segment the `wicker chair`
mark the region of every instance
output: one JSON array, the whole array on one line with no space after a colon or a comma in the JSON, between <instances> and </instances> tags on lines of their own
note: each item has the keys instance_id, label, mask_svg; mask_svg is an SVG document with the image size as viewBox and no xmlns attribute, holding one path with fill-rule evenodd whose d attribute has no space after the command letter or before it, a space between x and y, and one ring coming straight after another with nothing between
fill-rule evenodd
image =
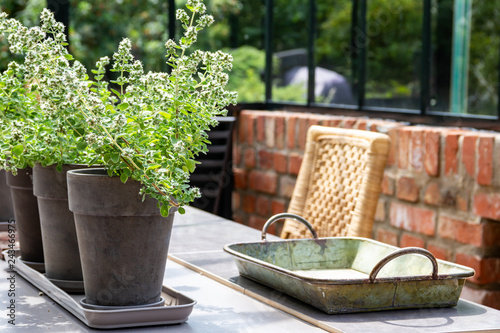
<instances>
[{"instance_id":1,"label":"wicker chair","mask_svg":"<svg viewBox=\"0 0 500 333\"><path fill-rule=\"evenodd\" d=\"M310 126L308 132L305 153L288 211L303 217L311 223L320 237L346 236L371 237L374 217L380 191L382 178L389 150L390 140L387 135L374 132L319 126ZM299 223L291 219L286 219L281 235L282 238L299 238L310 237L309 231Z\"/></svg>"}]
</instances>

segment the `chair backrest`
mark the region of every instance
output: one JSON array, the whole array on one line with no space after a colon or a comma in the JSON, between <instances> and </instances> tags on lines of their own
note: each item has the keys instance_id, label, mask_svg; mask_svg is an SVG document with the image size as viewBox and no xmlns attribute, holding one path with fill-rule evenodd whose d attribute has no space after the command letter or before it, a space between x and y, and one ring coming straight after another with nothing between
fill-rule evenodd
<instances>
[{"instance_id":1,"label":"chair backrest","mask_svg":"<svg viewBox=\"0 0 500 333\"><path fill-rule=\"evenodd\" d=\"M208 132L208 137L210 142L206 154L200 154L197 158L197 162L200 162L190 177L190 185L199 187L202 195L201 197L194 200L191 206L201 209L226 218L230 219L232 215L231 204L231 195L233 187L232 170L232 140L234 125L237 118L230 116L224 117L216 117L219 123Z\"/></svg>"},{"instance_id":2,"label":"chair backrest","mask_svg":"<svg viewBox=\"0 0 500 333\"><path fill-rule=\"evenodd\" d=\"M305 152L289 207L288 212L298 214L310 222L316 230L319 237L349 236L371 238L374 217L379 197L382 179L389 151L390 143L389 137L385 134L360 130L345 129L313 125L308 130ZM310 237L309 231L295 220L286 219L281 236L283 238L297 238Z\"/></svg>"}]
</instances>

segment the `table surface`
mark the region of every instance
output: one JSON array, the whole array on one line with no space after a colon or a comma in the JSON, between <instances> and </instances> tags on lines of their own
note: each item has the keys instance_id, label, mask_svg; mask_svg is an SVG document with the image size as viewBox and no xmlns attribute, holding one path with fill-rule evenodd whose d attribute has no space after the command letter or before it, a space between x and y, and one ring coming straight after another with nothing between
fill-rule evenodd
<instances>
[{"instance_id":1,"label":"table surface","mask_svg":"<svg viewBox=\"0 0 500 333\"><path fill-rule=\"evenodd\" d=\"M399 310L352 314L329 315L291 297L240 276L231 255L223 251L223 246L230 243L255 242L260 241L260 231L245 226L193 208L187 208L184 215L176 215L171 239L164 284L197 301L187 322L175 325L113 330L109 332L156 331L194 332L322 332L326 331L341 332L500 332L500 311L460 299L456 308ZM12 298L8 296L9 285L7 267L5 261L0 261L0 331L24 330L28 332L46 331L57 332L76 332L97 331L88 327L45 295L40 296L38 290L18 275L15 281L16 326L9 325L6 307ZM270 234L267 239L278 239Z\"/></svg>"}]
</instances>

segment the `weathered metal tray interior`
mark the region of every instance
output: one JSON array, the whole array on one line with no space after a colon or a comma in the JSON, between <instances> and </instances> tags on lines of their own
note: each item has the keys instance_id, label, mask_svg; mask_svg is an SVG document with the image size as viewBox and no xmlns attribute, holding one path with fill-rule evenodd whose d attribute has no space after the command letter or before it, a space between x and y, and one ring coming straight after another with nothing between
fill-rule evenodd
<instances>
[{"instance_id":1,"label":"weathered metal tray interior","mask_svg":"<svg viewBox=\"0 0 500 333\"><path fill-rule=\"evenodd\" d=\"M240 274L293 296L330 314L335 313L358 312L408 308L431 307L443 307L456 305L466 278L474 275L474 270L467 267L435 259L427 250L416 248L401 249L369 239L363 238L332 237L326 238L257 242L226 245L224 249L235 257Z\"/></svg>"}]
</instances>

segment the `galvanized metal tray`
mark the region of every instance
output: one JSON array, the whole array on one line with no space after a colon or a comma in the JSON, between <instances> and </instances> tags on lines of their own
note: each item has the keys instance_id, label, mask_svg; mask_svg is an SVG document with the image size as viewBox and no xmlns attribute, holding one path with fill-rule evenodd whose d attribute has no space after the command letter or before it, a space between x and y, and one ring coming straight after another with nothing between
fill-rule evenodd
<instances>
[{"instance_id":1,"label":"galvanized metal tray","mask_svg":"<svg viewBox=\"0 0 500 333\"><path fill-rule=\"evenodd\" d=\"M15 259L14 270L24 278L88 326L92 328L105 329L110 329L145 326L178 324L186 321L191 313L196 302L190 298L167 286L163 286L162 291L162 297L165 301L162 306L144 307L135 307L115 309L91 309L84 307L81 303L84 298L84 294L68 294L54 284L41 273L26 265L23 261L16 257ZM11 257L8 249L2 252L5 258Z\"/></svg>"},{"instance_id":2,"label":"galvanized metal tray","mask_svg":"<svg viewBox=\"0 0 500 333\"><path fill-rule=\"evenodd\" d=\"M474 275L474 269L441 260L436 260L430 252L421 248L399 248L366 238L348 237L338 237L318 238L314 230L309 223L299 216L285 213L276 215L267 221L262 232L262 241L253 243L235 243L224 246L224 250L234 256L240 275L244 276L278 290L320 309L329 314L374 311L409 308L446 307L455 306L458 302L465 279ZM266 241L267 228L276 221L284 218L293 218L307 225L313 235L313 239Z\"/></svg>"}]
</instances>

